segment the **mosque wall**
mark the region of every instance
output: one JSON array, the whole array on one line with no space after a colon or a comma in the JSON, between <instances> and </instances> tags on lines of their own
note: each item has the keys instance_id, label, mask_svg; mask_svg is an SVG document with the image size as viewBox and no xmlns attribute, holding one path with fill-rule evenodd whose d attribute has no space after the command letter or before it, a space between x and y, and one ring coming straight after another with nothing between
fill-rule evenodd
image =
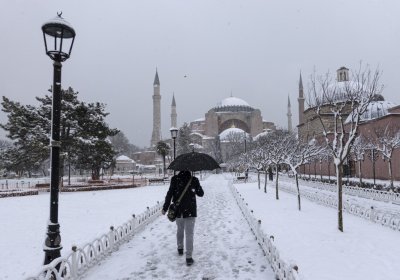
<instances>
[{"instance_id":1,"label":"mosque wall","mask_svg":"<svg viewBox=\"0 0 400 280\"><path fill-rule=\"evenodd\" d=\"M216 113L214 111L210 110L210 111L206 113L205 118L205 135L214 137L218 135L218 117Z\"/></svg>"}]
</instances>

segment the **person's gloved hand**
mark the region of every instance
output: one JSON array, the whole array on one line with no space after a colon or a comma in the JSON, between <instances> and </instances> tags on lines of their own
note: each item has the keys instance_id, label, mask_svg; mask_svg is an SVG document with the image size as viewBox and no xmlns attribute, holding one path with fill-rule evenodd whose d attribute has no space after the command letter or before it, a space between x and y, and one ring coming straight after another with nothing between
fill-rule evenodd
<instances>
[{"instance_id":1,"label":"person's gloved hand","mask_svg":"<svg viewBox=\"0 0 400 280\"><path fill-rule=\"evenodd\" d=\"M163 208L161 212L162 212L162 215L165 215L166 213L166 212Z\"/></svg>"}]
</instances>

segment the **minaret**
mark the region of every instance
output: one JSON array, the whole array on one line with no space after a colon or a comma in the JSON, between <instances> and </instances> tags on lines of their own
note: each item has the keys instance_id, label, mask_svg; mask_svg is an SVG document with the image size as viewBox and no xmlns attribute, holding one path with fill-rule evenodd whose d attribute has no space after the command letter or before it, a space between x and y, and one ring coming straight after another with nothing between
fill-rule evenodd
<instances>
[{"instance_id":1,"label":"minaret","mask_svg":"<svg viewBox=\"0 0 400 280\"><path fill-rule=\"evenodd\" d=\"M291 132L292 130L292 117L291 108L290 99L288 95L288 106L287 110L288 124L288 131Z\"/></svg>"},{"instance_id":2,"label":"minaret","mask_svg":"<svg viewBox=\"0 0 400 280\"><path fill-rule=\"evenodd\" d=\"M304 123L304 97L303 86L301 73L300 71L299 89L299 95L298 99L299 107L299 125Z\"/></svg>"},{"instance_id":3,"label":"minaret","mask_svg":"<svg viewBox=\"0 0 400 280\"><path fill-rule=\"evenodd\" d=\"M157 68L153 85L154 93L152 97L153 97L153 129L151 141L151 146L155 146L161 139L161 110L160 103L161 99L160 90L160 85Z\"/></svg>"},{"instance_id":4,"label":"minaret","mask_svg":"<svg viewBox=\"0 0 400 280\"><path fill-rule=\"evenodd\" d=\"M176 108L176 104L174 96L174 93L173 95L171 107L171 127L173 127L177 128L177 117Z\"/></svg>"}]
</instances>

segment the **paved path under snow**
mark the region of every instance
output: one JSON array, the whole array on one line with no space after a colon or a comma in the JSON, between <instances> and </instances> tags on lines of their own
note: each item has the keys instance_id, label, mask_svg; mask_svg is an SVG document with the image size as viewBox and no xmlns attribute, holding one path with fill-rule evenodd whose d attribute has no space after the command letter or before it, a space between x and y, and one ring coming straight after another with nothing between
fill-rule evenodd
<instances>
[{"instance_id":1,"label":"paved path under snow","mask_svg":"<svg viewBox=\"0 0 400 280\"><path fill-rule=\"evenodd\" d=\"M117 251L98 265L89 270L85 279L133 279L199 279L203 280L220 279L275 279L273 272L256 241L227 186L227 181L222 179L222 176L211 176L201 183L205 192L204 198L197 198L198 208L198 218L196 219L193 256L195 263L190 267L186 267L185 256L178 256L176 246L176 224L169 222L165 216L159 218Z\"/></svg>"}]
</instances>

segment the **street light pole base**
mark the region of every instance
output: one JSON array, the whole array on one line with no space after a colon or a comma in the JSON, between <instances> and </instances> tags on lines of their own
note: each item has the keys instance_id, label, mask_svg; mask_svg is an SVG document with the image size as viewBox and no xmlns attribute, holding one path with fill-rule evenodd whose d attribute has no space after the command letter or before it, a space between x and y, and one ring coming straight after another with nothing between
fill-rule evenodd
<instances>
[{"instance_id":1,"label":"street light pole base","mask_svg":"<svg viewBox=\"0 0 400 280\"><path fill-rule=\"evenodd\" d=\"M49 223L48 227L47 236L46 241L45 239L44 249L43 249L45 253L44 265L46 265L50 263L55 259L61 257L61 248L62 250L61 242L60 229L59 231L60 225L57 223Z\"/></svg>"}]
</instances>

